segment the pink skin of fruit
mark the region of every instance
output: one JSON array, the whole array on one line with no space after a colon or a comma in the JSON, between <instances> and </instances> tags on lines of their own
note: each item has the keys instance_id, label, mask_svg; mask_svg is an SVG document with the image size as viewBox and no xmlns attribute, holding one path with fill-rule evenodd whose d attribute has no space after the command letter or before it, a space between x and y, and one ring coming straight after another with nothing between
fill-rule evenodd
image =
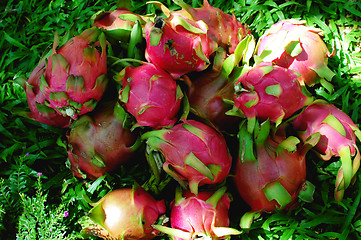
<instances>
[{"instance_id":1,"label":"pink skin of fruit","mask_svg":"<svg viewBox=\"0 0 361 240\"><path fill-rule=\"evenodd\" d=\"M173 125L177 120L176 116L180 108L180 105L183 95L177 84L168 73L164 71L160 68L150 63L143 63L142 65L137 67L129 66L122 70L119 81L122 85L122 89L119 96L126 110L135 117L139 126L148 126L157 129Z\"/></svg>"},{"instance_id":2,"label":"pink skin of fruit","mask_svg":"<svg viewBox=\"0 0 361 240\"><path fill-rule=\"evenodd\" d=\"M214 192L212 191L204 191L200 192L196 195L188 190L182 193L178 187L176 190L176 195L174 200L171 204L171 208L170 219L171 227L167 227L159 225L153 226L157 229L169 235L173 240L189 239L193 240L198 239L223 239L228 237L231 235L239 235L241 232L235 229L229 227L229 218L228 213L230 205L230 200L227 194L225 194L226 188L224 187Z\"/></svg>"},{"instance_id":3,"label":"pink skin of fruit","mask_svg":"<svg viewBox=\"0 0 361 240\"><path fill-rule=\"evenodd\" d=\"M230 170L232 159L227 147L226 142L222 134L210 127L200 122L193 120L187 120L182 123L176 124L171 128L148 132L142 135L142 139L147 139L147 144L161 153L164 157L165 161L163 165L163 169L182 184L185 187L184 181L187 181L192 192L197 194L198 186L206 184L214 185L222 182L227 176Z\"/></svg>"},{"instance_id":4,"label":"pink skin of fruit","mask_svg":"<svg viewBox=\"0 0 361 240\"><path fill-rule=\"evenodd\" d=\"M95 207L89 211L89 217L96 223L102 227L115 239L139 239L146 240L154 238L159 232L151 226L156 223L160 215L165 213L166 208L163 200L159 201L155 200L150 194L140 187L134 187L132 188L126 188L114 190L106 195L96 203Z\"/></svg>"},{"instance_id":5,"label":"pink skin of fruit","mask_svg":"<svg viewBox=\"0 0 361 240\"><path fill-rule=\"evenodd\" d=\"M47 105L55 110L60 114L75 119L80 115L84 114L93 110L95 106L102 96L107 84L107 80L106 76L107 70L106 61L105 38L98 42L101 46L101 53L93 46L89 45L103 35L95 28L89 28L79 35L72 38L57 50L58 38L54 40L53 52L48 59L48 62L44 76L40 82L40 89L46 97Z\"/></svg>"},{"instance_id":6,"label":"pink skin of fruit","mask_svg":"<svg viewBox=\"0 0 361 240\"><path fill-rule=\"evenodd\" d=\"M256 161L249 161L243 162L239 159L237 159L234 178L234 181L238 191L242 198L249 204L252 212L273 212L277 209L289 208L293 206L298 195L298 194L306 180L306 173L305 156L298 151L290 152L283 150L277 154L275 150L278 144L270 139L266 141L265 146L256 146ZM273 199L268 200L265 192L268 187L279 187L282 186L285 194L285 204L281 205L277 200Z\"/></svg>"},{"instance_id":7,"label":"pink skin of fruit","mask_svg":"<svg viewBox=\"0 0 361 240\"><path fill-rule=\"evenodd\" d=\"M280 66L296 71L300 74L299 80L301 84L305 84L311 86L318 82L320 77L324 77L328 80L331 80L334 75L331 70L327 67L328 58L332 56L328 50L326 45L322 38L322 31L319 29L305 25L305 21L300 21L292 19L280 21L273 25L259 40L256 51L256 55L260 56L264 62L272 62ZM273 44L277 41L277 45Z\"/></svg>"},{"instance_id":8,"label":"pink skin of fruit","mask_svg":"<svg viewBox=\"0 0 361 240\"><path fill-rule=\"evenodd\" d=\"M262 120L269 119L277 124L279 124L282 120L287 118L306 105L311 99L302 92L302 88L297 79L298 75L293 71L277 66L271 64L273 63L260 63L245 73L241 75L235 84L234 106L236 109L240 109L247 118L252 118L256 117Z\"/></svg>"},{"instance_id":9,"label":"pink skin of fruit","mask_svg":"<svg viewBox=\"0 0 361 240\"><path fill-rule=\"evenodd\" d=\"M145 24L145 18L142 16L132 12L130 10L123 8L118 9L101 13L95 17L93 26L103 29L107 37L107 40L111 42L112 44L117 45L119 44L119 41L124 42L129 42L131 33L133 28L138 21L143 27Z\"/></svg>"},{"instance_id":10,"label":"pink skin of fruit","mask_svg":"<svg viewBox=\"0 0 361 240\"><path fill-rule=\"evenodd\" d=\"M129 160L135 154L136 142L137 138L135 134L128 129L123 128L123 120L118 118L120 109L121 107L117 104L112 103L103 108L96 110L91 114L83 115L72 124L70 132L67 135L69 146L68 155L71 165L72 173L77 177L87 177L91 179L96 179L102 176L106 173L112 171Z\"/></svg>"},{"instance_id":11,"label":"pink skin of fruit","mask_svg":"<svg viewBox=\"0 0 361 240\"><path fill-rule=\"evenodd\" d=\"M216 209L210 204L205 202L210 196L211 198L212 193L200 192L197 196L189 192L185 194L183 201L180 202L173 205L171 213L171 226L177 229L181 229L185 231L192 232L197 235L206 234L215 237L212 233L212 226L221 226L226 227L229 225L228 212L230 201L228 197L224 195L218 204Z\"/></svg>"},{"instance_id":12,"label":"pink skin of fruit","mask_svg":"<svg viewBox=\"0 0 361 240\"><path fill-rule=\"evenodd\" d=\"M45 71L46 65L45 57L35 68L27 80L22 78L17 79L17 81L24 89L26 94L28 106L29 106L30 112L25 114L25 116L35 120L35 121L39 122L56 127L64 128L68 127L71 121L71 118L67 116L63 116L59 114L53 109L45 105L46 98L44 94L40 90L39 86L41 78Z\"/></svg>"},{"instance_id":13,"label":"pink skin of fruit","mask_svg":"<svg viewBox=\"0 0 361 240\"><path fill-rule=\"evenodd\" d=\"M334 105L319 101L308 106L298 117L293 120L294 129L297 130L300 138L305 141L314 134L320 134L321 136L319 141L314 148L322 160L328 160L332 157L341 157L342 166L338 174L336 181L336 189L335 196L337 200L342 200L344 191L349 185L353 177L354 177L360 166L360 153L356 143L356 137L361 138L360 131L357 126L348 115Z\"/></svg>"},{"instance_id":14,"label":"pink skin of fruit","mask_svg":"<svg viewBox=\"0 0 361 240\"><path fill-rule=\"evenodd\" d=\"M298 138L292 135L289 136L290 125L288 122L280 124L276 130L269 119L261 123L256 123L252 129L249 125L249 120L245 119L240 125L240 129L237 136L239 144L237 160L234 165L233 181L239 194L243 199L251 208L250 212L245 213L242 217L240 223L241 228L245 229L249 229L254 218L264 212L268 212L272 213L281 210L288 210L294 208L298 203L298 199L308 202L313 201L314 185L306 180L306 166L305 157L307 153L319 141L319 135L314 136L302 144Z\"/></svg>"},{"instance_id":15,"label":"pink skin of fruit","mask_svg":"<svg viewBox=\"0 0 361 240\"><path fill-rule=\"evenodd\" d=\"M191 21L180 15L171 16L165 19L161 17L157 17L154 23L147 23L145 27L146 45L145 58L150 62L168 72L173 78L177 78L184 74L185 74L195 71L203 71L209 64L209 56L217 49L217 44L207 36L207 27L205 23L201 21Z\"/></svg>"},{"instance_id":16,"label":"pink skin of fruit","mask_svg":"<svg viewBox=\"0 0 361 240\"><path fill-rule=\"evenodd\" d=\"M250 35L251 33L249 29L239 21L238 21L234 15L227 14L218 8L211 6L207 0L204 0L202 7L197 8L193 8L181 0L175 0L174 2L183 8L182 10L178 11L172 12L172 14L182 15L192 20L197 21L203 21L207 24L208 28L208 32L207 33L210 38L215 41L218 45L226 50L228 54L233 54L238 44L246 35Z\"/></svg>"},{"instance_id":17,"label":"pink skin of fruit","mask_svg":"<svg viewBox=\"0 0 361 240\"><path fill-rule=\"evenodd\" d=\"M141 16L132 12L127 9L116 9L116 10L105 12L101 14L95 18L93 26L100 27L98 28L103 28L108 31L120 29L128 30L131 31L135 23L135 21L131 21L127 19L129 15L133 15L135 20L136 19L142 20Z\"/></svg>"},{"instance_id":18,"label":"pink skin of fruit","mask_svg":"<svg viewBox=\"0 0 361 240\"><path fill-rule=\"evenodd\" d=\"M192 236L209 236L213 239L217 238L213 230L214 227L229 227L229 222L228 212L230 205L230 199L225 193L216 204L216 207L207 201L215 192L200 192L196 195L187 190L183 195L183 198L172 203L170 220L172 228L182 230L191 233ZM175 240L180 240L181 238L174 237Z\"/></svg>"},{"instance_id":19,"label":"pink skin of fruit","mask_svg":"<svg viewBox=\"0 0 361 240\"><path fill-rule=\"evenodd\" d=\"M195 75L195 78L191 78L191 84L189 88L188 97L192 111L197 115L202 118L210 121L214 126L220 130L232 130L236 127L238 130L238 125L240 118L238 117L227 115L226 112L232 109L232 105L224 103L224 99L231 100L233 99L234 91L233 82L230 81L218 71L207 71L200 72L200 75Z\"/></svg>"}]
</instances>

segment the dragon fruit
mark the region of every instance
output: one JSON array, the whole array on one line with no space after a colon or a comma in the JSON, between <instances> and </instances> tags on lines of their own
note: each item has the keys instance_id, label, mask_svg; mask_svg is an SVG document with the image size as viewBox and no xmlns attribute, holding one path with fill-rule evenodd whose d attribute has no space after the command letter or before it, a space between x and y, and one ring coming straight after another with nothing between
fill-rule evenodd
<instances>
[{"instance_id":1,"label":"dragon fruit","mask_svg":"<svg viewBox=\"0 0 361 240\"><path fill-rule=\"evenodd\" d=\"M41 91L45 97L45 104L64 116L69 116L73 119L77 119L78 116L84 114L93 110L97 103L101 98L106 88L108 81L106 75L107 71L106 58L106 45L104 36L98 28L90 28L69 40L57 50L56 48L59 42L58 36L55 38L52 53L48 59L48 63L45 72L42 76L39 85ZM100 54L96 48L99 43L102 50ZM98 42L94 43L98 38Z\"/></svg>"},{"instance_id":2,"label":"dragon fruit","mask_svg":"<svg viewBox=\"0 0 361 240\"><path fill-rule=\"evenodd\" d=\"M100 28L103 28L106 34L108 39L114 39L119 41L128 42L130 38L131 32L133 28L137 21L144 25L145 22L142 16L132 12L125 8L120 8L115 10L103 12L94 16L94 22L93 26Z\"/></svg>"},{"instance_id":3,"label":"dragon fruit","mask_svg":"<svg viewBox=\"0 0 361 240\"><path fill-rule=\"evenodd\" d=\"M295 71L301 74L299 81L303 84L311 86L319 81L320 77L329 80L335 75L328 67L328 58L332 56L328 50L326 45L322 38L323 33L320 29L312 27L306 26L304 21L290 19L288 20L283 20L275 24L261 36L256 48L256 55L266 62L272 62L278 65Z\"/></svg>"},{"instance_id":4,"label":"dragon fruit","mask_svg":"<svg viewBox=\"0 0 361 240\"><path fill-rule=\"evenodd\" d=\"M305 182L306 173L305 162L305 156L300 155L298 151L292 153L285 150L278 152L275 151L278 143L269 140L266 146L258 146L256 150L256 161L247 161L243 162L239 158L236 163L236 173L234 177L238 191L242 197L251 207L253 211L260 211L273 212L277 208L284 208L293 203L297 196L300 189Z\"/></svg>"},{"instance_id":5,"label":"dragon fruit","mask_svg":"<svg viewBox=\"0 0 361 240\"><path fill-rule=\"evenodd\" d=\"M172 15L167 18L159 16L155 18L154 23L150 22L145 25L146 47L145 56L148 61L156 65L171 74L172 77L177 78L184 74L191 72L204 70L209 64L209 57L217 49L217 44L207 36L208 27L203 21L192 21L180 15Z\"/></svg>"},{"instance_id":6,"label":"dragon fruit","mask_svg":"<svg viewBox=\"0 0 361 240\"><path fill-rule=\"evenodd\" d=\"M225 100L233 100L234 90L233 83L219 71L211 70L206 70L195 76L190 78L191 79L191 83L188 94L189 103L192 111L198 116L211 122L214 126L220 130L227 130L231 131L235 126L238 128L239 117L228 115L225 113L232 109L232 105L225 103Z\"/></svg>"},{"instance_id":7,"label":"dragon fruit","mask_svg":"<svg viewBox=\"0 0 361 240\"><path fill-rule=\"evenodd\" d=\"M342 165L336 178L335 195L335 199L342 201L345 189L347 189L360 166L360 152L356 144L356 137L361 141L361 133L359 129L349 116L332 104L320 101L316 101L307 107L298 117L293 120L294 129L298 131L300 138L305 141L315 134L321 134L320 140L314 148L317 154L321 159L326 161L334 157L340 157Z\"/></svg>"},{"instance_id":8,"label":"dragon fruit","mask_svg":"<svg viewBox=\"0 0 361 240\"><path fill-rule=\"evenodd\" d=\"M183 122L175 125L168 129L163 129L147 132L142 135L142 139L146 140L147 145L153 149L159 151L164 157L163 169L180 183L183 187L187 187L185 181L187 181L192 192L196 194L198 191L198 186L209 184L213 185L218 184L225 180L230 170L232 159L227 147L226 142L223 135L205 124L194 120L186 120Z\"/></svg>"},{"instance_id":9,"label":"dragon fruit","mask_svg":"<svg viewBox=\"0 0 361 240\"><path fill-rule=\"evenodd\" d=\"M88 216L96 223L106 230L112 238L110 239L141 239L145 240L154 238L159 232L151 226L157 223L159 217L164 214L166 209L164 200L157 201L147 192L141 187L137 186L132 188L126 188L114 190L107 194L95 204L95 206L89 211Z\"/></svg>"},{"instance_id":10,"label":"dragon fruit","mask_svg":"<svg viewBox=\"0 0 361 240\"><path fill-rule=\"evenodd\" d=\"M235 113L236 117L229 113L234 111L232 111L234 91L234 82L238 76L240 69L238 66L242 60L242 64L248 65L249 59L253 53L255 42L251 36L246 36L238 45L235 53L227 56L227 52L222 48L218 48L215 55L212 63L212 67L203 71L193 73L183 77L188 86L188 91L187 93L191 111L197 116L201 118L214 127L221 131L234 132L238 130L238 125L241 119Z\"/></svg>"},{"instance_id":11,"label":"dragon fruit","mask_svg":"<svg viewBox=\"0 0 361 240\"><path fill-rule=\"evenodd\" d=\"M184 9L177 11L171 13L174 15L181 15L186 17L194 21L203 21L207 24L208 28L207 35L213 40L221 47L226 50L228 54L232 54L235 50L240 41L247 35L252 35L249 29L239 21L236 19L235 15L231 15L224 12L218 8L211 6L207 0L204 0L202 7L197 8L193 8L181 0L172 0Z\"/></svg>"},{"instance_id":12,"label":"dragon fruit","mask_svg":"<svg viewBox=\"0 0 361 240\"><path fill-rule=\"evenodd\" d=\"M57 127L64 128L68 127L71 122L71 118L67 116L63 116L59 114L53 109L49 107L45 104L46 99L44 94L40 91L39 86L41 78L45 71L46 65L45 57L40 62L35 68L31 74L28 79L20 77L15 80L24 88L26 95L27 101L30 111L25 113L24 112L24 116L35 120L36 121Z\"/></svg>"},{"instance_id":13,"label":"dragon fruit","mask_svg":"<svg viewBox=\"0 0 361 240\"><path fill-rule=\"evenodd\" d=\"M269 134L270 128L270 123L268 119L260 125L260 129L254 137L248 132L246 121L241 124L240 130L238 137L240 143L239 154L238 158L235 164L235 171L233 179L237 189L240 195L243 199L251 208L251 212L244 215L241 220L241 224L242 228L249 228L250 223L248 217L263 212L275 212L276 209L289 209L295 206L297 198L302 190L306 195L307 184L312 185L306 181L306 171L305 156L310 147L314 146L317 139L316 137L304 145L299 146L300 140L293 136L287 137L284 125L280 126L276 134ZM313 199L309 195L303 199Z\"/></svg>"},{"instance_id":14,"label":"dragon fruit","mask_svg":"<svg viewBox=\"0 0 361 240\"><path fill-rule=\"evenodd\" d=\"M169 74L158 67L150 63L144 63L140 66L136 67L131 66L124 68L116 80L121 83L122 87L119 98L124 104L125 109L135 117L139 126L148 126L158 129L164 127L173 125L177 120L176 116L180 108L180 104L183 97L182 92L176 83Z\"/></svg>"},{"instance_id":15,"label":"dragon fruit","mask_svg":"<svg viewBox=\"0 0 361 240\"><path fill-rule=\"evenodd\" d=\"M177 189L175 199L171 204L171 217L170 215L171 228L160 225L156 225L153 227L171 236L173 240L190 239L222 239L230 236L231 235L239 235L241 232L235 229L229 227L229 221L228 212L230 205L230 199L225 192L226 188L224 187L214 192L209 191L205 192L199 192L197 196L189 191L183 193Z\"/></svg>"},{"instance_id":16,"label":"dragon fruit","mask_svg":"<svg viewBox=\"0 0 361 240\"><path fill-rule=\"evenodd\" d=\"M248 118L258 118L263 121L269 118L270 120L278 125L285 119L291 116L310 102L312 98L306 95L297 79L298 75L294 71L265 62L259 64L252 68L247 72L241 75L235 84L234 107L237 111L239 109Z\"/></svg>"},{"instance_id":17,"label":"dragon fruit","mask_svg":"<svg viewBox=\"0 0 361 240\"><path fill-rule=\"evenodd\" d=\"M102 105L90 114L83 115L72 124L69 132L67 135L69 148L68 149L68 156L73 174L77 177L87 177L94 179L101 177L106 173L112 171L129 160L134 154L139 142L135 133L123 127L125 110L117 103L112 102Z\"/></svg>"}]
</instances>

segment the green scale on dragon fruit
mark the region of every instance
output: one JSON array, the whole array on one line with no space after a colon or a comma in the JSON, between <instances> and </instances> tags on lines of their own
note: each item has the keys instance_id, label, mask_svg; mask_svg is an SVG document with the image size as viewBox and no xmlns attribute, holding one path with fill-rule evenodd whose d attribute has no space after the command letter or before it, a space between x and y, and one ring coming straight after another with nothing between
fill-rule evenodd
<instances>
[{"instance_id":1,"label":"green scale on dragon fruit","mask_svg":"<svg viewBox=\"0 0 361 240\"><path fill-rule=\"evenodd\" d=\"M190 239L223 239L231 236L232 235L238 235L242 233L235 229L229 227L229 220L228 213L230 205L230 199L226 192L226 187L222 187L216 191L204 191L200 192L196 195L188 190L183 192L178 187L176 190L176 194L175 198L171 204L171 208L170 219L171 227L168 227L160 225L154 225L153 227L160 231L169 235L173 240Z\"/></svg>"}]
</instances>

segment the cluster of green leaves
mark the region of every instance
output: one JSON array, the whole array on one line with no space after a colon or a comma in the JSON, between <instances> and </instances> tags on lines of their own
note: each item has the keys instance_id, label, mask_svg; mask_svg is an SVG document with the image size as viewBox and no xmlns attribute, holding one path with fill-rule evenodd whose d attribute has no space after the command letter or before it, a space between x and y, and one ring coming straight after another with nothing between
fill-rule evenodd
<instances>
[{"instance_id":1,"label":"cluster of green leaves","mask_svg":"<svg viewBox=\"0 0 361 240\"><path fill-rule=\"evenodd\" d=\"M63 219L67 217L69 213L65 210L65 206L62 203L54 209L49 209L50 206L46 205L47 195L43 193L42 189L41 174L39 173L36 188L36 193L32 198L24 194L20 194L22 205L23 212L19 218L19 227L17 236L17 239L27 240L36 239L64 239L66 234L66 225L62 224Z\"/></svg>"},{"instance_id":2,"label":"cluster of green leaves","mask_svg":"<svg viewBox=\"0 0 361 240\"><path fill-rule=\"evenodd\" d=\"M28 77L44 53L51 49L54 33L57 31L64 41L70 36L74 35L91 26L91 17L99 11L115 9L116 1L76 0L67 1L61 0L25 0L19 1L9 0L6 5L0 5L0 49L2 54L0 58L0 223L0 235L5 239L12 239L16 236L20 239L73 239L80 238L81 225L78 220L90 209L89 203L98 200L112 189L131 185L135 182L147 184L150 173L144 170L144 166L135 165L121 168L115 173L100 178L94 181L76 179L71 173L67 161L65 130L47 126L23 117L24 111L28 110L24 90L12 80L21 75ZM333 103L349 114L356 123L360 123L361 49L361 3L354 1L332 0L328 1L314 0L275 1L271 0L209 0L210 4L229 13L234 13L243 23L248 25L256 39L273 24L283 19L293 18L307 20L308 24L320 28L324 31L326 43L335 51L335 56L329 60L330 68L337 74L333 81L334 91L330 92L319 86L312 89L318 97ZM360 176L346 193L345 200L341 203L335 202L333 197L334 174L340 166L338 162L327 163L316 161L309 161L309 178L316 186L315 201L309 204L301 203L299 207L288 213L265 214L255 220L248 234L243 234L238 238L245 239L355 239L360 237L361 228L360 203L361 193ZM133 1L133 10L140 14L161 12L153 5L147 4L143 1ZM247 210L243 203L232 211L231 220L233 226L237 228L240 216ZM171 9L180 9L170 0L162 0ZM203 0L187 1L194 7L200 7ZM64 217L65 210L69 216Z\"/></svg>"}]
</instances>

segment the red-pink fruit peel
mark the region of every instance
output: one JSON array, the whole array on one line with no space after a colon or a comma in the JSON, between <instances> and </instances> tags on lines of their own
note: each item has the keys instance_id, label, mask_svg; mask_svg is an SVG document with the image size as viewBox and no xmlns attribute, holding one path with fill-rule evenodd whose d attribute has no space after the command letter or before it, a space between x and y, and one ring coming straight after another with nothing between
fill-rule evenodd
<instances>
[{"instance_id":1,"label":"red-pink fruit peel","mask_svg":"<svg viewBox=\"0 0 361 240\"><path fill-rule=\"evenodd\" d=\"M86 114L82 116L73 123L67 136L69 145L68 153L68 157L71 164L72 173L77 177L96 179L102 176L106 173L115 170L121 165L127 162L134 154L140 142L136 134L125 128L123 119L120 117L121 113L121 106L113 102L103 108L96 110L92 115Z\"/></svg>"},{"instance_id":2,"label":"red-pink fruit peel","mask_svg":"<svg viewBox=\"0 0 361 240\"><path fill-rule=\"evenodd\" d=\"M220 130L229 130L238 125L240 118L227 115L226 112L232 109L232 105L225 102L225 100L233 100L234 91L233 82L231 81L218 71L212 70L203 71L203 72L191 79L191 84L188 91L188 99L192 112L203 119L208 121Z\"/></svg>"},{"instance_id":3,"label":"red-pink fruit peel","mask_svg":"<svg viewBox=\"0 0 361 240\"><path fill-rule=\"evenodd\" d=\"M225 195L226 188L222 187L215 192L206 191L208 192L199 192L197 196L189 191L182 193L179 187L176 191L175 199L172 203L170 220L172 228L163 226L156 225L155 228L167 234L176 240L185 239L196 239L197 237L201 237L215 239L228 237L231 235L239 235L241 232L236 229L229 228L229 221L228 212L230 204L230 200L226 193Z\"/></svg>"},{"instance_id":4,"label":"red-pink fruit peel","mask_svg":"<svg viewBox=\"0 0 361 240\"><path fill-rule=\"evenodd\" d=\"M127 58L131 58L142 59L139 47L144 41L143 34L143 28L146 22L146 17L137 14L124 7L122 7L115 10L97 13L91 18L95 21L94 22L93 26L103 29L108 41L113 45L119 45L119 42L127 43L126 46L128 54L127 53Z\"/></svg>"},{"instance_id":5,"label":"red-pink fruit peel","mask_svg":"<svg viewBox=\"0 0 361 240\"><path fill-rule=\"evenodd\" d=\"M40 80L39 87L46 99L46 105L52 108L60 114L64 116L69 116L74 119L81 115L93 110L105 91L108 81L106 75L107 71L106 60L106 44L104 34L98 29L94 27L86 30L69 40L57 50L57 46L59 41L58 37L55 37L53 49L53 52L48 59L48 63L45 72ZM101 45L101 52L100 54L94 45Z\"/></svg>"},{"instance_id":6,"label":"red-pink fruit peel","mask_svg":"<svg viewBox=\"0 0 361 240\"><path fill-rule=\"evenodd\" d=\"M146 47L145 56L148 61L156 65L171 74L172 77L177 78L184 74L196 71L203 71L209 64L209 57L217 49L217 44L208 37L207 33L208 29L205 23L201 21L192 21L180 15L172 15L166 19L162 17L156 17L154 23L150 22L145 25Z\"/></svg>"},{"instance_id":7,"label":"red-pink fruit peel","mask_svg":"<svg viewBox=\"0 0 361 240\"><path fill-rule=\"evenodd\" d=\"M35 68L32 72L28 79L20 77L15 80L18 83L24 88L26 95L27 101L30 111L31 112L23 112L19 114L32 119L38 122L57 127L64 128L68 127L71 122L71 118L67 116L64 116L58 113L52 108L47 106L46 101L45 95L41 92L40 87L40 82L45 72L46 66L46 58L44 57Z\"/></svg>"},{"instance_id":8,"label":"red-pink fruit peel","mask_svg":"<svg viewBox=\"0 0 361 240\"><path fill-rule=\"evenodd\" d=\"M293 19L279 21L275 24L260 37L256 49L256 55L261 58L263 62L272 62L278 65L295 71L300 73L299 81L303 84L311 86L319 82L320 78L324 78L330 81L335 74L328 67L328 58L332 56L328 50L326 45L322 38L322 31L316 28L307 26L305 21L300 21ZM273 44L277 41L277 45Z\"/></svg>"},{"instance_id":9,"label":"red-pink fruit peel","mask_svg":"<svg viewBox=\"0 0 361 240\"><path fill-rule=\"evenodd\" d=\"M154 238L160 232L151 226L156 223L159 216L165 212L166 208L163 200L159 201L156 200L142 188L138 186L138 187L118 189L112 191L99 200L92 209L88 213L89 217L96 223L108 231L111 236L117 239L143 239L145 240Z\"/></svg>"},{"instance_id":10,"label":"red-pink fruit peel","mask_svg":"<svg viewBox=\"0 0 361 240\"><path fill-rule=\"evenodd\" d=\"M223 135L205 124L194 120L187 120L170 128L147 132L142 135L142 139L151 147L155 150L160 152L164 157L165 161L163 165L164 170L178 181L183 186L187 186L184 181L188 182L190 188L193 193L198 193L198 186L209 184L213 185L221 183L227 176L230 170L232 158L229 152Z\"/></svg>"},{"instance_id":11,"label":"red-pink fruit peel","mask_svg":"<svg viewBox=\"0 0 361 240\"><path fill-rule=\"evenodd\" d=\"M276 66L271 63L260 63L239 77L235 84L234 108L238 109L248 118L258 118L263 121L268 118L277 125L300 109L308 104L312 101L312 97L308 96L300 84L297 79L298 76L296 72L286 69L282 67Z\"/></svg>"},{"instance_id":12,"label":"red-pink fruit peel","mask_svg":"<svg viewBox=\"0 0 361 240\"><path fill-rule=\"evenodd\" d=\"M144 63L140 66L136 67L131 66L124 68L119 75L119 79L117 80L122 86L119 97L127 111L135 117L138 126L148 126L157 129L174 125L177 120L177 116L183 96L181 89L168 73L156 66L150 63Z\"/></svg>"},{"instance_id":13,"label":"red-pink fruit peel","mask_svg":"<svg viewBox=\"0 0 361 240\"><path fill-rule=\"evenodd\" d=\"M298 117L293 120L293 125L299 136L304 142L316 134L321 134L320 140L314 148L322 160L328 160L332 157L340 157L342 165L336 178L336 185L335 196L337 200L342 200L344 190L347 189L360 166L360 153L356 143L356 138L361 139L359 128L357 126L347 114L332 104L321 101L316 101L307 107Z\"/></svg>"},{"instance_id":14,"label":"red-pink fruit peel","mask_svg":"<svg viewBox=\"0 0 361 240\"><path fill-rule=\"evenodd\" d=\"M131 31L135 23L138 21L144 24L145 24L144 19L139 15L127 9L118 9L114 10L105 12L102 12L94 16L94 22L93 26L97 26L97 27L105 29L107 31L116 30L120 30Z\"/></svg>"},{"instance_id":15,"label":"red-pink fruit peel","mask_svg":"<svg viewBox=\"0 0 361 240\"><path fill-rule=\"evenodd\" d=\"M218 8L211 6L207 0L204 0L202 7L194 8L189 5L181 0L174 0L172 1L183 8L179 11L172 12L173 15L181 15L195 21L204 21L208 27L208 31L207 33L211 39L215 41L218 45L226 50L228 54L234 53L237 46L243 38L244 39L247 35L252 35L249 29L239 21L236 19L235 15L231 15L226 13Z\"/></svg>"},{"instance_id":16,"label":"red-pink fruit peel","mask_svg":"<svg viewBox=\"0 0 361 240\"><path fill-rule=\"evenodd\" d=\"M306 181L305 152L299 150L297 146L300 141L292 136L286 138L285 131L281 128L278 130L276 135L272 134L268 136L262 141L258 141L248 132L246 124L243 124L241 128L245 130L239 132L238 136L240 144L240 149L244 152L246 146L251 146L250 151L254 148L254 152L252 157L248 157L244 154L240 154L236 164L234 179L235 184L240 195L251 207L251 212L273 212L277 209L286 209L290 208L294 205L299 193Z\"/></svg>"}]
</instances>

